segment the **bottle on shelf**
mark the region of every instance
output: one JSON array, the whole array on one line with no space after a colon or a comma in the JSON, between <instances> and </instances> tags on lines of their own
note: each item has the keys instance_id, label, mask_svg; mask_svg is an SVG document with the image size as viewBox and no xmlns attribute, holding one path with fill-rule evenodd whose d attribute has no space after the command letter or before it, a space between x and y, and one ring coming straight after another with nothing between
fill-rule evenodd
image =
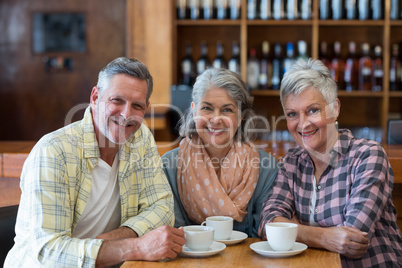
<instances>
[{"instance_id":1,"label":"bottle on shelf","mask_svg":"<svg viewBox=\"0 0 402 268\"><path fill-rule=\"evenodd\" d=\"M344 74L344 60L341 55L341 45L339 41L335 41L337 42L334 42L334 55L332 59L330 72L331 70L331 75L336 82L337 82L338 88L343 89L344 87L344 80L343 82Z\"/></svg>"},{"instance_id":2,"label":"bottle on shelf","mask_svg":"<svg viewBox=\"0 0 402 268\"><path fill-rule=\"evenodd\" d=\"M331 67L331 62L329 58L327 42L323 41L321 42L320 43L319 59L330 71Z\"/></svg>"},{"instance_id":3,"label":"bottle on shelf","mask_svg":"<svg viewBox=\"0 0 402 268\"><path fill-rule=\"evenodd\" d=\"M373 60L373 66L372 85L372 91L377 92L382 91L383 83L383 78L384 74L383 70L382 51L382 50L381 46L377 45L374 49L374 54L375 56Z\"/></svg>"},{"instance_id":4,"label":"bottle on shelf","mask_svg":"<svg viewBox=\"0 0 402 268\"><path fill-rule=\"evenodd\" d=\"M184 19L188 18L187 13L188 13L188 9L187 2L186 0L177 0L176 4L177 10L177 19Z\"/></svg>"},{"instance_id":5,"label":"bottle on shelf","mask_svg":"<svg viewBox=\"0 0 402 268\"><path fill-rule=\"evenodd\" d=\"M269 0L261 0L260 2L259 11L259 15L260 19L265 20L271 19L272 18L271 5L271 1Z\"/></svg>"},{"instance_id":6,"label":"bottle on shelf","mask_svg":"<svg viewBox=\"0 0 402 268\"><path fill-rule=\"evenodd\" d=\"M332 19L334 20L338 20L343 19L343 1L341 0L332 0Z\"/></svg>"},{"instance_id":7,"label":"bottle on shelf","mask_svg":"<svg viewBox=\"0 0 402 268\"><path fill-rule=\"evenodd\" d=\"M274 57L272 60L272 76L271 81L272 89L277 90L280 88L280 82L282 78L283 68L282 52L282 48L280 43L276 43L274 46Z\"/></svg>"},{"instance_id":8,"label":"bottle on shelf","mask_svg":"<svg viewBox=\"0 0 402 268\"><path fill-rule=\"evenodd\" d=\"M357 18L357 11L356 4L356 0L345 0L346 15L346 19L351 20L353 20Z\"/></svg>"},{"instance_id":9,"label":"bottle on shelf","mask_svg":"<svg viewBox=\"0 0 402 268\"><path fill-rule=\"evenodd\" d=\"M298 48L298 58L307 59L308 59L307 52L307 45L305 41L303 40L299 40L297 44Z\"/></svg>"},{"instance_id":10,"label":"bottle on shelf","mask_svg":"<svg viewBox=\"0 0 402 268\"><path fill-rule=\"evenodd\" d=\"M330 18L330 1L328 0L320 0L320 6L319 4L320 12L320 19L322 20L326 20Z\"/></svg>"},{"instance_id":11,"label":"bottle on shelf","mask_svg":"<svg viewBox=\"0 0 402 268\"><path fill-rule=\"evenodd\" d=\"M267 89L271 87L272 66L272 63L269 56L269 49L270 49L268 41L264 41L262 44L262 56L260 61L260 65L259 72L260 70L259 77L259 88L262 89Z\"/></svg>"},{"instance_id":12,"label":"bottle on shelf","mask_svg":"<svg viewBox=\"0 0 402 268\"><path fill-rule=\"evenodd\" d=\"M229 0L230 18L230 19L235 20L239 19L240 17L240 4L241 0Z\"/></svg>"},{"instance_id":13,"label":"bottle on shelf","mask_svg":"<svg viewBox=\"0 0 402 268\"><path fill-rule=\"evenodd\" d=\"M390 71L389 75L390 83L390 89L391 91L395 91L399 90L400 84L400 73L401 63L399 57L399 45L397 44L393 44L392 47L392 55L390 59Z\"/></svg>"},{"instance_id":14,"label":"bottle on shelf","mask_svg":"<svg viewBox=\"0 0 402 268\"><path fill-rule=\"evenodd\" d=\"M196 65L197 69L197 75L199 75L205 71L210 65L210 62L208 58L208 48L206 43L205 42L201 42L200 54L200 58L198 60Z\"/></svg>"},{"instance_id":15,"label":"bottle on shelf","mask_svg":"<svg viewBox=\"0 0 402 268\"><path fill-rule=\"evenodd\" d=\"M195 63L192 57L192 50L191 43L187 41L185 48L185 55L183 59L181 61L181 83L187 85L192 86L195 80L196 75L195 74Z\"/></svg>"},{"instance_id":16,"label":"bottle on shelf","mask_svg":"<svg viewBox=\"0 0 402 268\"><path fill-rule=\"evenodd\" d=\"M359 90L367 91L371 91L372 89L372 60L369 54L370 52L370 47L368 43L363 43L362 46L362 56L359 60Z\"/></svg>"},{"instance_id":17,"label":"bottle on shelf","mask_svg":"<svg viewBox=\"0 0 402 268\"><path fill-rule=\"evenodd\" d=\"M259 62L257 58L257 52L255 48L251 48L250 50L250 54L247 63L247 83L251 91L252 90L258 89L259 83Z\"/></svg>"},{"instance_id":18,"label":"bottle on shelf","mask_svg":"<svg viewBox=\"0 0 402 268\"><path fill-rule=\"evenodd\" d=\"M359 20L368 20L369 18L369 0L358 0L358 6Z\"/></svg>"},{"instance_id":19,"label":"bottle on shelf","mask_svg":"<svg viewBox=\"0 0 402 268\"><path fill-rule=\"evenodd\" d=\"M199 19L199 0L189 0L190 15L190 19L195 20Z\"/></svg>"},{"instance_id":20,"label":"bottle on shelf","mask_svg":"<svg viewBox=\"0 0 402 268\"><path fill-rule=\"evenodd\" d=\"M391 20L398 20L400 15L399 12L399 4L400 6L399 0L391 0L391 4L390 15Z\"/></svg>"},{"instance_id":21,"label":"bottle on shelf","mask_svg":"<svg viewBox=\"0 0 402 268\"><path fill-rule=\"evenodd\" d=\"M216 47L216 57L213 61L213 67L216 68L227 68L227 64L225 58L224 60L223 52L224 54L224 49L222 43L219 41L218 40Z\"/></svg>"},{"instance_id":22,"label":"bottle on shelf","mask_svg":"<svg viewBox=\"0 0 402 268\"><path fill-rule=\"evenodd\" d=\"M295 62L294 51L294 46L292 42L288 42L286 45L286 56L283 61L283 72L282 76L290 69Z\"/></svg>"},{"instance_id":23,"label":"bottle on shelf","mask_svg":"<svg viewBox=\"0 0 402 268\"><path fill-rule=\"evenodd\" d=\"M312 5L311 0L303 0L301 1L300 10L300 16L302 20L308 20L312 18Z\"/></svg>"},{"instance_id":24,"label":"bottle on shelf","mask_svg":"<svg viewBox=\"0 0 402 268\"><path fill-rule=\"evenodd\" d=\"M253 20L257 18L257 0L248 0L247 5L247 16L248 20Z\"/></svg>"},{"instance_id":25,"label":"bottle on shelf","mask_svg":"<svg viewBox=\"0 0 402 268\"><path fill-rule=\"evenodd\" d=\"M273 18L276 20L280 20L284 18L284 1L286 0L273 0Z\"/></svg>"},{"instance_id":26,"label":"bottle on shelf","mask_svg":"<svg viewBox=\"0 0 402 268\"><path fill-rule=\"evenodd\" d=\"M240 58L239 53L240 55L240 49L238 44L235 40L232 45L232 56L228 62L228 69L231 71L236 72L239 76L240 74Z\"/></svg>"},{"instance_id":27,"label":"bottle on shelf","mask_svg":"<svg viewBox=\"0 0 402 268\"><path fill-rule=\"evenodd\" d=\"M220 20L226 19L227 17L227 12L228 0L215 0L216 6L217 19Z\"/></svg>"},{"instance_id":28,"label":"bottle on shelf","mask_svg":"<svg viewBox=\"0 0 402 268\"><path fill-rule=\"evenodd\" d=\"M374 20L379 20L383 19L383 11L382 0L371 0L372 18Z\"/></svg>"},{"instance_id":29,"label":"bottle on shelf","mask_svg":"<svg viewBox=\"0 0 402 268\"><path fill-rule=\"evenodd\" d=\"M358 88L358 77L359 73L358 60L356 56L356 46L355 42L351 41L350 43L349 41L349 50L348 55L345 61L344 80L345 86L345 90L348 92L359 89Z\"/></svg>"},{"instance_id":30,"label":"bottle on shelf","mask_svg":"<svg viewBox=\"0 0 402 268\"><path fill-rule=\"evenodd\" d=\"M213 4L213 0L201 0L202 2L201 12L199 12L203 15L199 16L206 20L212 19L213 17L213 11L214 9Z\"/></svg>"},{"instance_id":31,"label":"bottle on shelf","mask_svg":"<svg viewBox=\"0 0 402 268\"><path fill-rule=\"evenodd\" d=\"M290 20L298 19L299 15L298 0L287 0L287 4L286 13L287 19Z\"/></svg>"}]
</instances>

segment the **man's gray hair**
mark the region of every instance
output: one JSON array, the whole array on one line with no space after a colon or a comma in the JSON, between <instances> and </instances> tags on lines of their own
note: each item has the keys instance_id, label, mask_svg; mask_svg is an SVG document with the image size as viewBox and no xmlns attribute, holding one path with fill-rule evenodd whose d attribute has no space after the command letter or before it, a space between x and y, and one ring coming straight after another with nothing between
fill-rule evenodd
<instances>
[{"instance_id":1,"label":"man's gray hair","mask_svg":"<svg viewBox=\"0 0 402 268\"><path fill-rule=\"evenodd\" d=\"M245 141L249 141L255 138L255 131L247 131L256 129L255 114L253 107L253 97L249 95L245 84L241 79L239 75L227 69L221 68L209 68L197 77L196 81L193 87L192 96L192 100L197 107L208 90L214 87L217 88L226 90L229 96L238 104L242 119L241 124L233 138L244 142ZM181 120L180 131L179 129L180 136L192 138L194 134L197 135L195 124L193 117L193 112L190 106L185 115Z\"/></svg>"},{"instance_id":2,"label":"man's gray hair","mask_svg":"<svg viewBox=\"0 0 402 268\"><path fill-rule=\"evenodd\" d=\"M328 104L332 112L337 96L337 85L332 77L328 68L319 60L310 58L311 59L300 59L285 73L281 82L280 93L280 100L283 108L286 100L289 95L297 95L307 88L313 88L319 91Z\"/></svg>"},{"instance_id":3,"label":"man's gray hair","mask_svg":"<svg viewBox=\"0 0 402 268\"><path fill-rule=\"evenodd\" d=\"M135 59L131 59L126 57L120 57L115 59L105 66L99 73L97 85L98 89L99 87L100 96L102 96L109 86L110 82L114 75L121 74L126 74L133 77L146 81L148 90L146 100L148 102L153 90L153 80L151 75L147 67L141 62Z\"/></svg>"}]
</instances>

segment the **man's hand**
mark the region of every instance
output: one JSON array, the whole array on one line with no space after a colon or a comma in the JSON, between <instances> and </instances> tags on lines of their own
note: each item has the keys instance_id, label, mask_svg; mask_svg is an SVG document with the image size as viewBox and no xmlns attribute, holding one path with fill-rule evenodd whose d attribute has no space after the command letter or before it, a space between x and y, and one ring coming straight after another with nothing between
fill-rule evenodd
<instances>
[{"instance_id":1,"label":"man's hand","mask_svg":"<svg viewBox=\"0 0 402 268\"><path fill-rule=\"evenodd\" d=\"M149 232L145 235L139 238L132 238L108 240L104 240L100 248L96 262L96 267L106 267L121 263L125 261L136 260L156 261L168 258L173 259L182 251L182 247L185 243L184 232L181 228L177 229L169 226L163 226Z\"/></svg>"},{"instance_id":2,"label":"man's hand","mask_svg":"<svg viewBox=\"0 0 402 268\"><path fill-rule=\"evenodd\" d=\"M347 257L356 259L362 257L366 252L370 241L367 237L367 233L361 231L356 228L348 226L342 226L338 227L334 227L326 228L322 242L323 242L323 247L331 251L339 253Z\"/></svg>"},{"instance_id":3,"label":"man's hand","mask_svg":"<svg viewBox=\"0 0 402 268\"><path fill-rule=\"evenodd\" d=\"M136 251L135 255L137 255L139 259L151 261L161 260L167 258L173 259L176 258L177 254L181 252L182 248L185 243L184 232L181 227L179 229L168 226L163 226L154 230L139 238L135 239Z\"/></svg>"}]
</instances>

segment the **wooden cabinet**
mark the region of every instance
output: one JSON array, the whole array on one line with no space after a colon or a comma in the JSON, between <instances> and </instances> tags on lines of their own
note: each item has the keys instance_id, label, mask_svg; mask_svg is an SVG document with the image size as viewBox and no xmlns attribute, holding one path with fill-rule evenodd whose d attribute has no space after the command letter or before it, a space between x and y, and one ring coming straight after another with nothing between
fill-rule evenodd
<instances>
[{"instance_id":1,"label":"wooden cabinet","mask_svg":"<svg viewBox=\"0 0 402 268\"><path fill-rule=\"evenodd\" d=\"M192 54L195 61L200 57L200 48L201 42L206 41L208 48L208 56L211 61L217 56L215 49L217 41L221 41L224 47L224 56L228 61L232 54L232 42L236 41L240 44L241 76L246 81L247 58L250 48L256 48L261 54L261 43L265 40L270 43L272 53L274 43L279 42L284 46L287 41L295 44L299 40L306 40L308 55L317 59L319 52L319 43L325 40L329 45L336 41L340 41L342 45L342 56L347 57L347 45L351 40L356 42L358 54L362 43L367 42L372 46L380 45L383 50L384 77L383 88L382 92L368 92L358 91L348 92L339 90L339 97L341 101L341 114L339 118L340 127L381 127L383 131L383 141L385 141L388 116L400 117L402 113L402 92L390 92L389 85L390 48L392 44L402 42L402 21L390 21L390 10L391 0L384 0L384 20L319 20L319 0L312 0L312 20L247 20L247 0L241 0L241 17L237 20L202 20L176 20L176 0L170 0L170 7L165 10L171 12L172 23L171 38L166 40L172 44L171 65L167 66L171 71L171 81L174 85L179 82L180 62L185 55L185 44L189 41L192 45ZM282 108L279 102L279 91L269 90L255 90L251 92L255 97L255 108L258 114L266 116L272 124L274 119L280 122L278 128L285 128ZM154 13L150 7L146 16L161 16ZM160 30L152 33L154 39L159 40ZM167 89L171 85L165 85Z\"/></svg>"}]
</instances>

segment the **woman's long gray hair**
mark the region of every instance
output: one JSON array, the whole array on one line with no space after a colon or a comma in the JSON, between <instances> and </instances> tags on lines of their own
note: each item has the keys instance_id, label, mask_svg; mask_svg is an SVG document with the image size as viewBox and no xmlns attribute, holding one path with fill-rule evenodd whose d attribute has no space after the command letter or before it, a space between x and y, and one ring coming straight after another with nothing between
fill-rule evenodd
<instances>
[{"instance_id":1,"label":"woman's long gray hair","mask_svg":"<svg viewBox=\"0 0 402 268\"><path fill-rule=\"evenodd\" d=\"M236 133L233 139L245 142L255 139L255 131L256 126L255 117L255 113L252 107L253 103L253 97L249 95L245 84L237 74L226 69L220 68L209 68L197 77L196 81L193 87L192 100L197 108L207 91L214 87L217 88L226 90L228 94L238 105L238 109L240 110L242 119L241 124ZM180 127L179 132L180 136L192 138L197 133L193 116L194 111L190 107L186 112L185 116L180 121Z\"/></svg>"}]
</instances>

